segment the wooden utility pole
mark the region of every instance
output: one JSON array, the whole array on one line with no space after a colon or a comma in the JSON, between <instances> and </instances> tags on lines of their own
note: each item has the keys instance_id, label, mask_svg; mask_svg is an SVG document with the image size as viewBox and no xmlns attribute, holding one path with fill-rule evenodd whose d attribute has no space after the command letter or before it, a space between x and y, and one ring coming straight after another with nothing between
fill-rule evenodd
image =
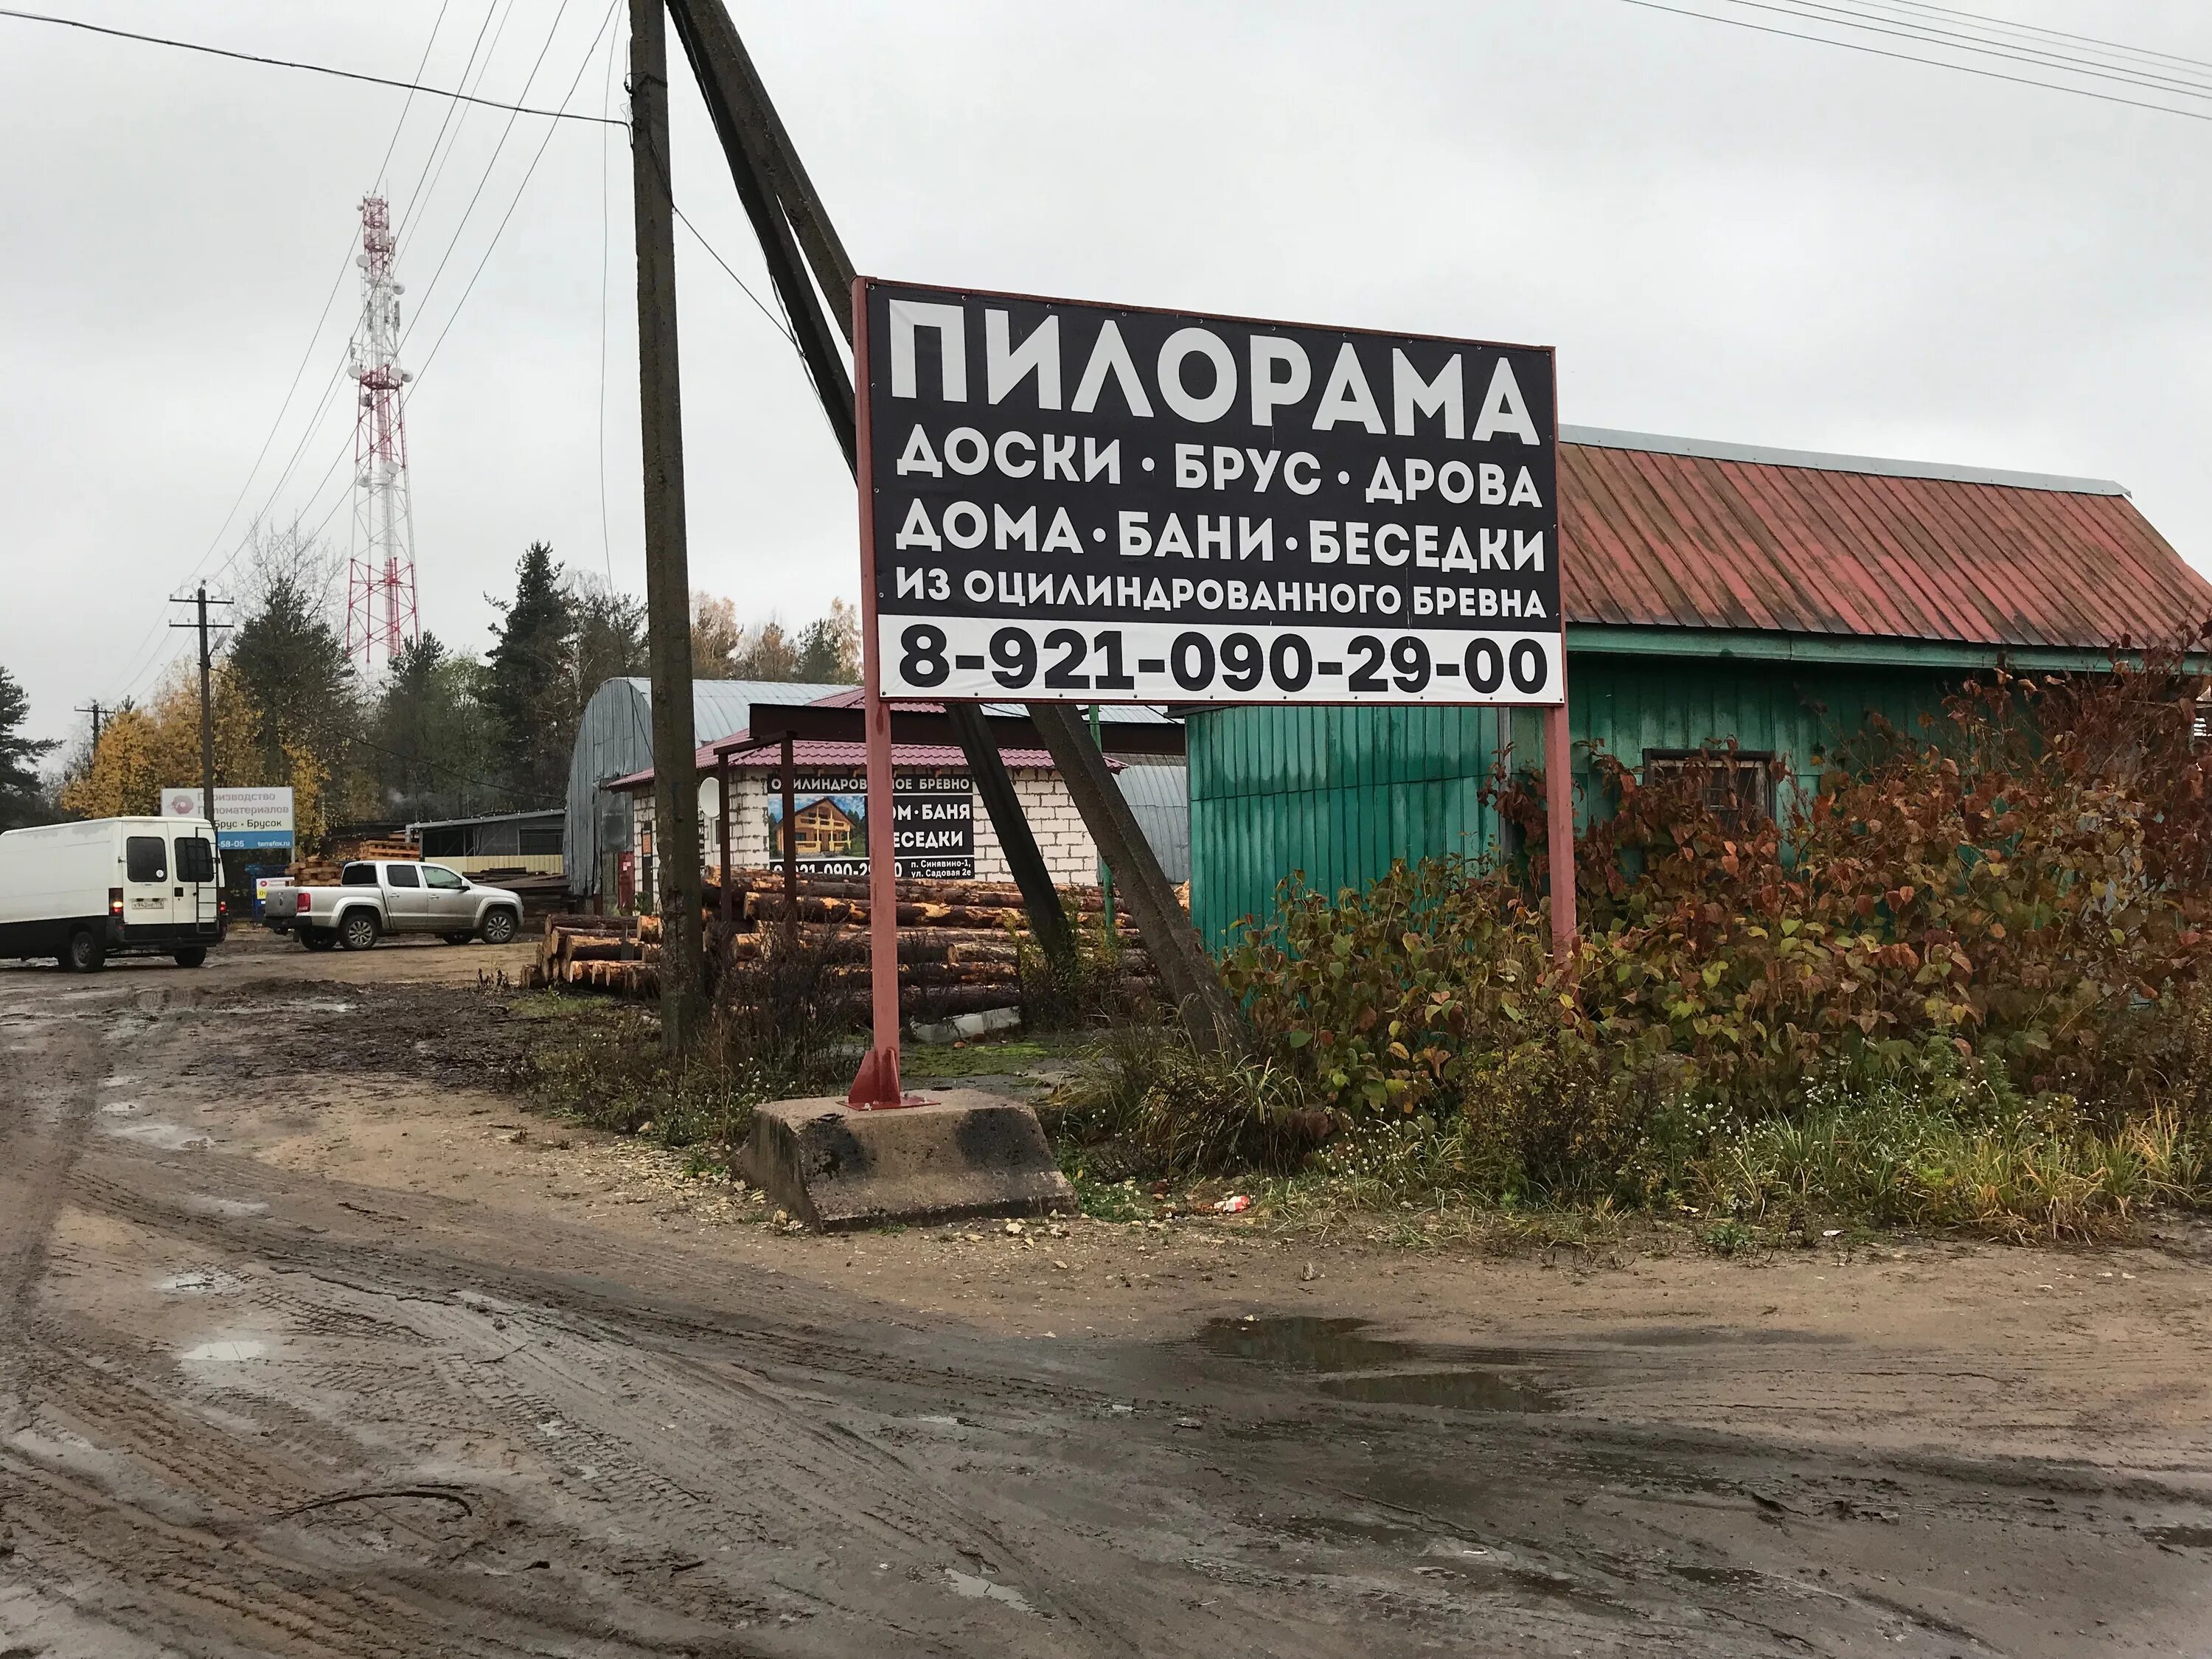
<instances>
[{"instance_id":1,"label":"wooden utility pole","mask_svg":"<svg viewBox=\"0 0 2212 1659\"><path fill-rule=\"evenodd\" d=\"M837 345L854 340L850 297L855 270L720 0L666 0L728 161L734 185L750 220L809 373L849 466L858 466L854 387ZM1048 960L1065 970L1074 967L1074 942L1047 866L980 706L953 701L945 708L974 783L1023 897L1032 932Z\"/></svg>"},{"instance_id":2,"label":"wooden utility pole","mask_svg":"<svg viewBox=\"0 0 2212 1659\"><path fill-rule=\"evenodd\" d=\"M170 627L198 629L201 765L204 816L211 825L216 823L211 699L212 643L209 617L209 605L228 605L234 602L223 599L210 600L204 583L191 598L173 599L173 603L195 605L195 620L185 623L172 623Z\"/></svg>"},{"instance_id":3,"label":"wooden utility pole","mask_svg":"<svg viewBox=\"0 0 2212 1659\"><path fill-rule=\"evenodd\" d=\"M695 731L665 46L662 0L630 0L630 78L647 588L654 769L657 871L662 929L660 966L663 1048L671 1054L687 1054L696 1043L703 1018L703 877L695 763Z\"/></svg>"},{"instance_id":4,"label":"wooden utility pole","mask_svg":"<svg viewBox=\"0 0 2212 1659\"><path fill-rule=\"evenodd\" d=\"M825 298L846 343L854 342L854 268L721 0L666 0L805 362L849 463L858 468L854 392L822 307ZM1249 1046L1243 1019L1183 912L1100 751L1070 708L1035 702L1027 710L1047 744L1195 1040L1207 1048ZM979 706L955 701L945 708L1023 896L1034 933L1054 963L1073 963L1073 944L1057 893Z\"/></svg>"}]
</instances>

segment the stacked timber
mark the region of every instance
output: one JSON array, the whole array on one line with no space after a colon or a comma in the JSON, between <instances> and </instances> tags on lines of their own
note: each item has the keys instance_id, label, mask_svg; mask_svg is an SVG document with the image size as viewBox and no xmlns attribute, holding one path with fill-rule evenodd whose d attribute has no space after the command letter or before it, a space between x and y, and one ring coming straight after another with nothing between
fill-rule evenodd
<instances>
[{"instance_id":1,"label":"stacked timber","mask_svg":"<svg viewBox=\"0 0 2212 1659\"><path fill-rule=\"evenodd\" d=\"M338 885L345 863L368 860L418 862L422 858L419 848L410 841L373 838L346 838L331 842L323 855L289 865L286 873L295 886Z\"/></svg>"},{"instance_id":2,"label":"stacked timber","mask_svg":"<svg viewBox=\"0 0 2212 1659\"><path fill-rule=\"evenodd\" d=\"M538 959L525 976L532 988L572 987L602 990L629 997L648 998L659 995L659 925L655 917L610 917L554 913L544 919Z\"/></svg>"},{"instance_id":3,"label":"stacked timber","mask_svg":"<svg viewBox=\"0 0 2212 1659\"><path fill-rule=\"evenodd\" d=\"M794 906L781 871L732 872L726 928L719 879L709 878L707 892L708 923L730 970L738 975L802 975L817 984L827 1000L864 1010L870 994L870 895L865 879L802 879ZM1018 889L1010 883L907 880L896 884L902 1012L933 1018L1019 1003L1027 918ZM594 988L640 997L659 994L659 927L656 919L554 915L546 919L533 984ZM1129 995L1146 995L1155 984L1152 962L1126 917L1116 916L1115 969ZM1104 925L1105 896L1092 887L1061 890L1084 933L1095 939Z\"/></svg>"}]
</instances>

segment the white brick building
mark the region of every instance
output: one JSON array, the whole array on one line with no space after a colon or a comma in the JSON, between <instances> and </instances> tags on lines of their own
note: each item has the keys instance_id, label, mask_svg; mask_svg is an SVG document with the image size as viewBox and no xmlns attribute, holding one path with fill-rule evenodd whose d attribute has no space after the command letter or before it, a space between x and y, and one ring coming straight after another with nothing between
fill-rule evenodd
<instances>
[{"instance_id":1,"label":"white brick building","mask_svg":"<svg viewBox=\"0 0 2212 1659\"><path fill-rule=\"evenodd\" d=\"M1044 860L1056 884L1088 884L1097 879L1097 854L1094 842L1050 757L1043 750L1008 749L1001 751ZM781 757L776 747L732 756L729 824L732 867L758 869L777 863L781 851L771 846L771 819L780 809ZM649 890L655 806L651 774L641 772L607 786L629 793L640 890ZM802 741L794 745L794 775L860 775L865 772L865 749L856 743ZM985 805L970 785L968 793L972 815L973 878L1003 882L1013 878ZM893 745L894 775L902 778L966 774L965 759L956 747L902 744ZM702 852L708 870L721 866L721 794L719 769L702 765L698 787ZM713 760L712 752L702 750L702 763Z\"/></svg>"}]
</instances>

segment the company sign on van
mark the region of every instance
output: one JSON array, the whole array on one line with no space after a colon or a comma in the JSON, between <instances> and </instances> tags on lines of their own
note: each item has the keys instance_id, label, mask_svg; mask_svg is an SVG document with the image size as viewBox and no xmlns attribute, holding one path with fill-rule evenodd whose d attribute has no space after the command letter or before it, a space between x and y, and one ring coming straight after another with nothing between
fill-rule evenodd
<instances>
[{"instance_id":1,"label":"company sign on van","mask_svg":"<svg viewBox=\"0 0 2212 1659\"><path fill-rule=\"evenodd\" d=\"M1550 349L870 283L865 297L866 514L872 544L878 638L885 695L1079 702L1559 702L1564 701L1553 356Z\"/></svg>"},{"instance_id":2,"label":"company sign on van","mask_svg":"<svg viewBox=\"0 0 2212 1659\"><path fill-rule=\"evenodd\" d=\"M291 846L295 831L295 798L290 787L217 787L215 792L217 842L222 848L254 849ZM163 817L205 817L201 788L178 787L161 791L161 812Z\"/></svg>"}]
</instances>

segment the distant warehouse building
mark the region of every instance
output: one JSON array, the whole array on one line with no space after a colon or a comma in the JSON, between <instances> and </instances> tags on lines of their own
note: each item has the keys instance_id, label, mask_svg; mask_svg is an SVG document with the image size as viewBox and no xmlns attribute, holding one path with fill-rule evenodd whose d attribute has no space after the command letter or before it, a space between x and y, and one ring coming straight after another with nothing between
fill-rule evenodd
<instances>
[{"instance_id":1,"label":"distant warehouse building","mask_svg":"<svg viewBox=\"0 0 2212 1659\"><path fill-rule=\"evenodd\" d=\"M793 735L793 842L803 870L818 876L855 877L866 872L865 756L859 689L752 682L702 682L696 688L699 744L692 765L702 856L711 870L727 860L732 868L760 868L784 856L782 736ZM646 681L612 681L591 700L578 740L567 817L571 893L626 909L658 890L656 818ZM902 700L892 705L896 854L902 874L941 879L1009 880L1012 872L940 703ZM1097 736L1139 825L1171 881L1188 879L1189 848L1181 726L1151 707L1120 706L1102 709ZM1050 875L1060 884L1090 884L1098 875L1097 851L1064 782L1020 705L984 704L983 711ZM578 848L598 871L598 887L590 888ZM625 755L635 762L627 772L605 771Z\"/></svg>"},{"instance_id":2,"label":"distant warehouse building","mask_svg":"<svg viewBox=\"0 0 2212 1659\"><path fill-rule=\"evenodd\" d=\"M2113 483L1761 448L1586 428L1561 428L1561 550L1571 734L1643 770L1700 763L1699 750L1733 740L1747 759L1784 758L1793 788L1816 787L1820 752L1876 713L1910 730L1968 675L2004 664L2027 670L2100 668L2119 642L2185 644L2212 614L2212 586L2189 567ZM1503 744L1518 765L1540 762L1540 716L1474 708L1257 706L1194 711L1187 719L1194 918L1210 943L1221 943L1242 917L1268 915L1279 882L1296 872L1322 891L1365 884L1401 859L1492 851L1501 832L1480 793ZM1716 787L1766 787L1746 769ZM1587 750L1576 764L1577 785L1588 784Z\"/></svg>"},{"instance_id":3,"label":"distant warehouse building","mask_svg":"<svg viewBox=\"0 0 2212 1659\"><path fill-rule=\"evenodd\" d=\"M604 682L588 700L580 717L573 753L563 823L563 862L569 893L578 899L607 900L617 891L623 857L636 854L631 803L627 793L604 787L653 765L650 680L643 678L620 678ZM810 703L851 689L842 684L739 680L699 680L693 685L695 742L707 745L744 731L754 703Z\"/></svg>"},{"instance_id":4,"label":"distant warehouse building","mask_svg":"<svg viewBox=\"0 0 2212 1659\"><path fill-rule=\"evenodd\" d=\"M405 833L424 860L441 862L466 875L522 874L554 877L563 874L562 841L564 815L559 807L542 810L408 823Z\"/></svg>"}]
</instances>

